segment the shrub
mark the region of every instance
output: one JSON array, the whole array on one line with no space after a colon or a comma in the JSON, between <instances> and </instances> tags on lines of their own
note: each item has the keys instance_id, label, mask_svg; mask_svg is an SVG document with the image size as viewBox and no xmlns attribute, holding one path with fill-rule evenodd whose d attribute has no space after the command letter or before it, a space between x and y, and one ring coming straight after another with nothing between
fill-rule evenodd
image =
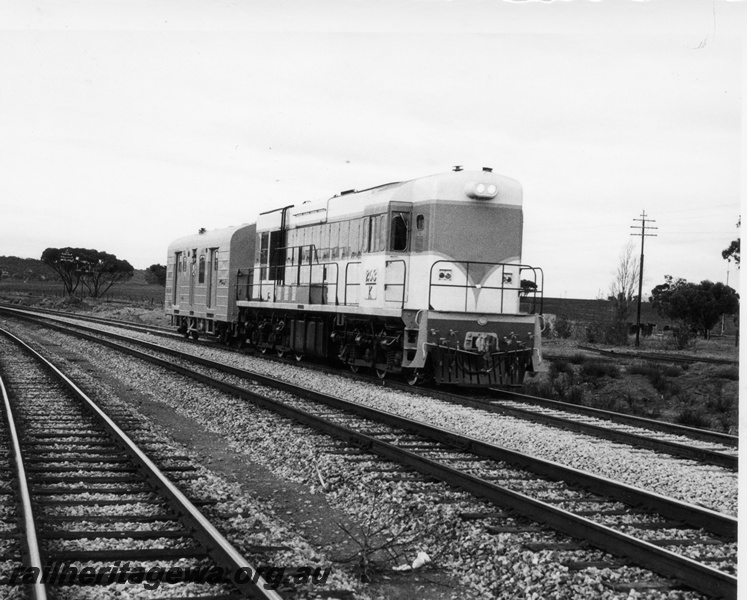
<instances>
[{"instance_id":1,"label":"shrub","mask_svg":"<svg viewBox=\"0 0 747 600\"><path fill-rule=\"evenodd\" d=\"M574 354L568 359L570 363L577 365L583 364L587 359L586 355L580 352L578 352Z\"/></svg>"},{"instance_id":2,"label":"shrub","mask_svg":"<svg viewBox=\"0 0 747 600\"><path fill-rule=\"evenodd\" d=\"M683 370L681 367L674 365L669 365L662 367L663 374L669 377L678 377L683 374Z\"/></svg>"},{"instance_id":3,"label":"shrub","mask_svg":"<svg viewBox=\"0 0 747 600\"><path fill-rule=\"evenodd\" d=\"M661 414L661 410L657 403L646 397L636 397L629 393L626 396L628 407L628 412L633 415L649 418L658 418Z\"/></svg>"},{"instance_id":4,"label":"shrub","mask_svg":"<svg viewBox=\"0 0 747 600\"><path fill-rule=\"evenodd\" d=\"M581 367L581 375L587 380L605 377L619 378L620 374L618 366L609 362L598 360L585 362Z\"/></svg>"},{"instance_id":5,"label":"shrub","mask_svg":"<svg viewBox=\"0 0 747 600\"><path fill-rule=\"evenodd\" d=\"M571 379L574 374L573 368L569 362L562 358L557 358L550 361L548 372L549 377L553 381L557 379L561 374L566 373Z\"/></svg>"},{"instance_id":6,"label":"shrub","mask_svg":"<svg viewBox=\"0 0 747 600\"><path fill-rule=\"evenodd\" d=\"M605 326L603 323L596 321L592 321L587 325L585 330L586 338L586 342L591 343L601 343L605 341Z\"/></svg>"},{"instance_id":7,"label":"shrub","mask_svg":"<svg viewBox=\"0 0 747 600\"><path fill-rule=\"evenodd\" d=\"M555 399L554 387L552 383L546 380L538 380L532 379L525 381L522 392L522 393L548 399Z\"/></svg>"},{"instance_id":8,"label":"shrub","mask_svg":"<svg viewBox=\"0 0 747 600\"><path fill-rule=\"evenodd\" d=\"M648 377L651 373L659 370L659 367L655 364L651 362L633 361L627 368L628 372L632 375L638 374L643 375Z\"/></svg>"},{"instance_id":9,"label":"shrub","mask_svg":"<svg viewBox=\"0 0 747 600\"><path fill-rule=\"evenodd\" d=\"M584 396L585 395L583 387L578 385L571 385L561 390L561 395L560 399L566 402L579 405L583 404Z\"/></svg>"},{"instance_id":10,"label":"shrub","mask_svg":"<svg viewBox=\"0 0 747 600\"><path fill-rule=\"evenodd\" d=\"M702 408L685 407L676 418L675 422L682 425L699 428L706 428L710 426L710 420L704 412Z\"/></svg>"},{"instance_id":11,"label":"shrub","mask_svg":"<svg viewBox=\"0 0 747 600\"><path fill-rule=\"evenodd\" d=\"M555 320L553 332L555 336L563 339L567 339L571 337L572 333L572 323L567 316L563 315L558 315Z\"/></svg>"},{"instance_id":12,"label":"shrub","mask_svg":"<svg viewBox=\"0 0 747 600\"><path fill-rule=\"evenodd\" d=\"M626 323L618 320L613 320L604 326L604 340L606 344L628 346L628 327Z\"/></svg>"},{"instance_id":13,"label":"shrub","mask_svg":"<svg viewBox=\"0 0 747 600\"><path fill-rule=\"evenodd\" d=\"M678 349L682 350L692 348L694 347L697 335L697 332L693 331L685 326L680 326L672 330L673 341Z\"/></svg>"},{"instance_id":14,"label":"shrub","mask_svg":"<svg viewBox=\"0 0 747 600\"><path fill-rule=\"evenodd\" d=\"M721 378L735 381L739 381L739 367L735 366L728 366L720 369L715 372L715 376Z\"/></svg>"}]
</instances>

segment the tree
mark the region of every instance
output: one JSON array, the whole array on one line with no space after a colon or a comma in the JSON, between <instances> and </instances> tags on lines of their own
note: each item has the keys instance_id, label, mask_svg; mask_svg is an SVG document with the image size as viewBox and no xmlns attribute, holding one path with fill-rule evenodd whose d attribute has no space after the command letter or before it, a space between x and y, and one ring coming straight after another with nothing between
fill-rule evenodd
<instances>
[{"instance_id":1,"label":"tree","mask_svg":"<svg viewBox=\"0 0 747 600\"><path fill-rule=\"evenodd\" d=\"M133 277L134 273L134 268L125 260L120 260L114 255L93 250L87 258L87 263L81 279L82 283L88 290L91 296L95 298L99 297L105 293L115 284Z\"/></svg>"},{"instance_id":2,"label":"tree","mask_svg":"<svg viewBox=\"0 0 747 600\"><path fill-rule=\"evenodd\" d=\"M738 269L740 268L741 239L742 238L738 238L730 243L729 247L722 251L722 256L725 260L729 261L733 259L736 264ZM739 228L741 227L741 215L736 226Z\"/></svg>"},{"instance_id":3,"label":"tree","mask_svg":"<svg viewBox=\"0 0 747 600\"><path fill-rule=\"evenodd\" d=\"M538 287L536 282L529 280L525 279L521 279L520 284L520 295L525 297L534 292L536 292Z\"/></svg>"},{"instance_id":4,"label":"tree","mask_svg":"<svg viewBox=\"0 0 747 600\"><path fill-rule=\"evenodd\" d=\"M68 295L72 295L81 283L86 287L92 297L98 297L106 292L115 284L132 277L134 273L133 267L126 261L118 259L113 255L93 249L75 248L48 248L43 252L41 260L52 268L60 277Z\"/></svg>"},{"instance_id":5,"label":"tree","mask_svg":"<svg viewBox=\"0 0 747 600\"><path fill-rule=\"evenodd\" d=\"M623 248L620 254L614 280L610 286L610 292L608 298L612 305L613 318L607 336L610 342L619 343L627 343L627 330L633 304L637 297L637 289L640 273L640 259L635 252L635 244L631 239Z\"/></svg>"},{"instance_id":6,"label":"tree","mask_svg":"<svg viewBox=\"0 0 747 600\"><path fill-rule=\"evenodd\" d=\"M739 308L739 296L734 289L721 283L716 283L706 280L698 284L690 283L683 279L675 279L667 274L664 283L657 286L652 290L651 302L660 315L680 322L683 326L701 332L706 340L710 335L710 331L719 321L723 315L735 314Z\"/></svg>"},{"instance_id":7,"label":"tree","mask_svg":"<svg viewBox=\"0 0 747 600\"><path fill-rule=\"evenodd\" d=\"M153 284L158 284L165 287L166 281L166 276L167 270L165 266L158 264L154 264L147 268L145 273L145 277L147 282Z\"/></svg>"},{"instance_id":8,"label":"tree","mask_svg":"<svg viewBox=\"0 0 747 600\"><path fill-rule=\"evenodd\" d=\"M55 271L62 281L66 293L70 296L75 292L79 285L82 273L80 264L78 261L80 254L85 251L84 249L65 247L67 248L49 248L45 249L40 259Z\"/></svg>"}]
</instances>

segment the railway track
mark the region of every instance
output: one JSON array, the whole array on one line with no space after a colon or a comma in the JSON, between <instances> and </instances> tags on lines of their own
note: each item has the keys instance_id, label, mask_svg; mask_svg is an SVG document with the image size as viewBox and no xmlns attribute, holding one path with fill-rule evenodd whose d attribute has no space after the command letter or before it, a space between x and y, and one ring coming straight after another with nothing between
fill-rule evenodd
<instances>
[{"instance_id":1,"label":"railway track","mask_svg":"<svg viewBox=\"0 0 747 600\"><path fill-rule=\"evenodd\" d=\"M651 450L657 452L738 471L738 437L713 431L687 427L670 423L586 407L498 389L489 397L476 397L442 391L429 390L421 392L449 402L581 433L603 439Z\"/></svg>"},{"instance_id":2,"label":"railway track","mask_svg":"<svg viewBox=\"0 0 747 600\"><path fill-rule=\"evenodd\" d=\"M344 373L348 377L376 381L391 388L405 390L409 393L438 398L449 402L576 432L657 452L738 471L738 437L713 431L687 427L670 423L581 406L502 390L495 390L491 397L475 397L439 389L414 387L391 380L382 381L364 376ZM117 321L95 319L93 322L120 327ZM69 320L80 317L56 312L53 316ZM146 327L130 327L126 323L124 328L151 333ZM31 311L21 311L10 309L11 314L32 315ZM267 360L279 360L268 355ZM184 336L167 335L171 338ZM124 341L128 336L120 336Z\"/></svg>"},{"instance_id":3,"label":"railway track","mask_svg":"<svg viewBox=\"0 0 747 600\"><path fill-rule=\"evenodd\" d=\"M536 522L667 577L672 578L709 596L736 597L736 519L545 461L523 455L437 428L251 373L245 372L149 343L130 340L127 346L87 334L83 336L235 395L430 477L440 480L482 498L487 498L502 510L509 509ZM257 385L278 389L295 398L279 400L265 390L256 390ZM147 354L133 348L134 344L148 347ZM162 358L164 354L179 357L175 361Z\"/></svg>"},{"instance_id":4,"label":"railway track","mask_svg":"<svg viewBox=\"0 0 747 600\"><path fill-rule=\"evenodd\" d=\"M136 582L140 570L140 584L146 571L174 586L175 595L195 593L194 583L183 583L188 574L214 572L214 577L196 587L199 592L225 600L241 597L279 600L279 595L183 494L173 480L188 478L193 467L173 463L159 468L116 422L117 415L108 415L57 368L14 335L0 329L0 357L4 420L3 439L14 461L0 467L16 481L17 498L4 489L5 503L16 504L15 524L4 525L13 543L6 548L5 558L17 561L9 583L28 583L30 596L38 600L59 595L63 586L69 595L70 586L107 585ZM34 568L45 574L44 578L31 577Z\"/></svg>"},{"instance_id":5,"label":"railway track","mask_svg":"<svg viewBox=\"0 0 747 600\"><path fill-rule=\"evenodd\" d=\"M690 363L701 362L713 364L738 365L739 361L737 360L690 356L678 354L668 354L652 352L606 350L589 346L581 346L579 349L597 353L606 356L611 356L617 358L632 359L640 359L681 363Z\"/></svg>"}]
</instances>

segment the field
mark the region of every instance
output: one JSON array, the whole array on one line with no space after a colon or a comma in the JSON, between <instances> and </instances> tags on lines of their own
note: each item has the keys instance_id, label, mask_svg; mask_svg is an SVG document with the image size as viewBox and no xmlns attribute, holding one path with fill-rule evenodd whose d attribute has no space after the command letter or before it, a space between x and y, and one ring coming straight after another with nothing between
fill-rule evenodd
<instances>
[{"instance_id":1,"label":"field","mask_svg":"<svg viewBox=\"0 0 747 600\"><path fill-rule=\"evenodd\" d=\"M111 302L124 302L136 304L163 305L164 301L164 287L159 285L146 283L141 270L129 281L114 285L100 300ZM0 296L24 297L23 296L36 298L43 297L64 299L66 297L61 281L25 281L13 279L1 279L0 284ZM87 297L87 290L81 285L72 297L82 300Z\"/></svg>"}]
</instances>

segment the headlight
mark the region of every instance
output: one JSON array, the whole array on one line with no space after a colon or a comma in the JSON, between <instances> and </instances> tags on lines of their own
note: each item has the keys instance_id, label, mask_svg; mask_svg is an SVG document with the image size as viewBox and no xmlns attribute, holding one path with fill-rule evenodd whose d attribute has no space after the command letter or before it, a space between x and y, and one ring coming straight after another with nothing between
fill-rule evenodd
<instances>
[{"instance_id":1,"label":"headlight","mask_svg":"<svg viewBox=\"0 0 747 600\"><path fill-rule=\"evenodd\" d=\"M493 198L497 195L498 189L496 184L491 183L473 182L469 182L465 187L465 194L471 198L482 199L489 199Z\"/></svg>"}]
</instances>

